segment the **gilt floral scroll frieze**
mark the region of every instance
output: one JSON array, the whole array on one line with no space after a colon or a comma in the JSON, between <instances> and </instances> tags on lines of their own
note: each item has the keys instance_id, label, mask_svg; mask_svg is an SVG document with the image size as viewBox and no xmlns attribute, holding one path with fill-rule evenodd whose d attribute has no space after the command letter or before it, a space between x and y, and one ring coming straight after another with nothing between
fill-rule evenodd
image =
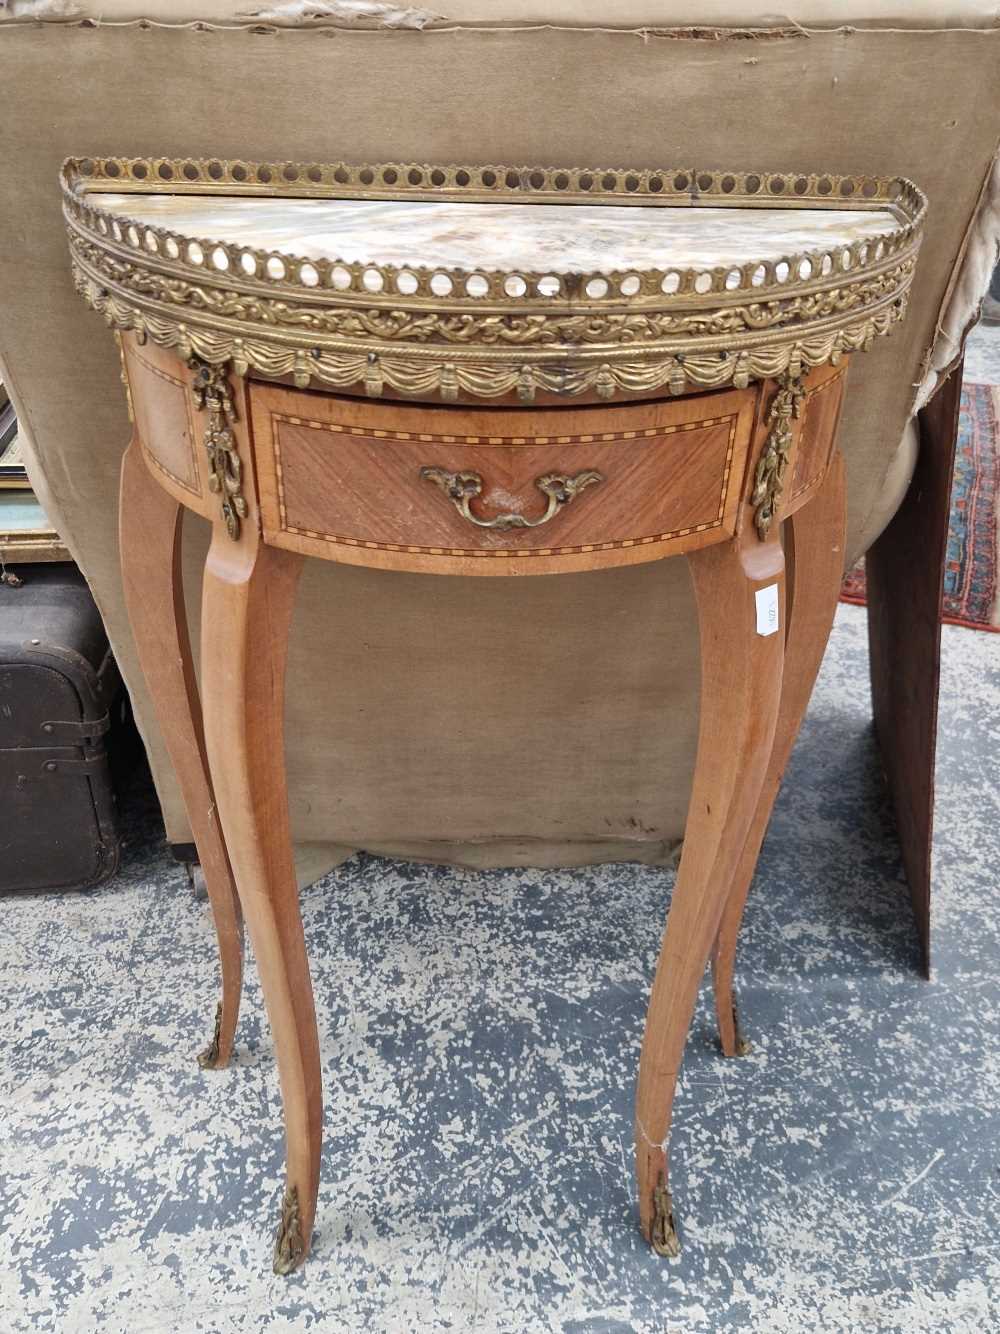
<instances>
[{"instance_id":1,"label":"gilt floral scroll frieze","mask_svg":"<svg viewBox=\"0 0 1000 1334\"><path fill-rule=\"evenodd\" d=\"M444 313L372 308L327 309L299 306L288 301L225 290L150 271L110 255L82 237L73 238L73 251L92 273L104 275L112 283L167 305L278 330L308 331L355 339L373 338L399 344L439 342L466 345L530 347L535 346L641 345L670 337L736 335L792 326L863 310L888 296L895 296L909 285L915 263L912 256L874 278L806 295L764 299L725 309L685 313L591 313L577 315Z\"/></svg>"},{"instance_id":2,"label":"gilt floral scroll frieze","mask_svg":"<svg viewBox=\"0 0 1000 1334\"><path fill-rule=\"evenodd\" d=\"M300 388L315 384L346 391L363 386L369 396L379 397L387 388L409 397L457 401L461 395L487 399L513 395L527 405L544 393L569 398L591 393L606 401L621 393L635 395L665 390L674 395L700 389L745 388L750 382L777 377L793 367L800 371L838 362L850 352L870 348L876 337L887 334L906 312L905 296L889 308L829 330L818 331L796 342L773 343L738 352L664 353L640 359L634 347L627 358L543 361L514 363L451 355L435 350L423 355L407 354L406 349L356 352L291 347L265 337L240 335L160 315L116 295L78 272L76 285L86 301L116 329L135 331L187 359L193 355L211 363L230 363L238 375L253 370L268 378L291 378Z\"/></svg>"}]
</instances>

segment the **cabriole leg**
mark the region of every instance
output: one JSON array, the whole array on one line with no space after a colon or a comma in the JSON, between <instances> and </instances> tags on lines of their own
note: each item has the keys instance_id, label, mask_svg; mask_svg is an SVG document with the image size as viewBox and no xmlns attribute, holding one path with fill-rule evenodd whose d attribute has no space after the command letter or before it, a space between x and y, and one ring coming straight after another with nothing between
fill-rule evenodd
<instances>
[{"instance_id":1,"label":"cabriole leg","mask_svg":"<svg viewBox=\"0 0 1000 1334\"><path fill-rule=\"evenodd\" d=\"M244 524L239 541L234 541L220 521L216 526L206 566L203 593L202 670L209 758L238 888L258 965L276 1051L285 1116L287 1180L274 1259L275 1272L289 1273L309 1251L319 1180L322 1114L318 1035L295 876L285 782L283 719L287 642L301 557L262 545L253 523Z\"/></svg>"},{"instance_id":2,"label":"cabriole leg","mask_svg":"<svg viewBox=\"0 0 1000 1334\"><path fill-rule=\"evenodd\" d=\"M844 465L841 455L836 454L814 499L789 519L789 590L782 692L772 750L760 796L728 896L713 953L712 970L721 1047L726 1056L743 1055L748 1049L739 1024L733 985L737 939L760 851L783 775L811 695L831 629L843 575L845 511Z\"/></svg>"},{"instance_id":3,"label":"cabriole leg","mask_svg":"<svg viewBox=\"0 0 1000 1334\"><path fill-rule=\"evenodd\" d=\"M190 646L181 575L181 537L184 508L157 483L145 461L138 438L134 438L123 458L121 479L120 548L125 599L141 665L161 729L179 783L206 884L218 938L223 990L211 1043L198 1057L204 1068L222 1068L229 1061L238 1016L242 984L243 934L242 916L216 807L206 757L201 706Z\"/></svg>"},{"instance_id":4,"label":"cabriole leg","mask_svg":"<svg viewBox=\"0 0 1000 1334\"><path fill-rule=\"evenodd\" d=\"M748 523L744 536L689 556L697 603L701 643L701 707L698 753L681 861L651 994L640 1061L636 1106L636 1160L641 1230L658 1254L675 1255L679 1248L670 1198L667 1145L677 1078L698 991L758 796L771 747L781 687L783 635L757 633L756 592L771 588L783 617L783 554L776 534L761 544Z\"/></svg>"}]
</instances>

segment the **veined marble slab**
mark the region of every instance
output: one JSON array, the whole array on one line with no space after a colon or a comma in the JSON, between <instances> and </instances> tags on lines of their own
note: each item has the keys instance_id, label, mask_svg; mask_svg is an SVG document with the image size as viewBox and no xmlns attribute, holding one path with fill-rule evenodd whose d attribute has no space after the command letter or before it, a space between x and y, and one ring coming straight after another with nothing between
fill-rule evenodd
<instances>
[{"instance_id":1,"label":"veined marble slab","mask_svg":"<svg viewBox=\"0 0 1000 1334\"><path fill-rule=\"evenodd\" d=\"M643 206L292 199L96 193L88 197L97 208L201 240L222 241L306 258L413 267L564 273L608 273L631 269L703 268L777 260L792 253L839 248L892 230L899 224L890 210Z\"/></svg>"}]
</instances>

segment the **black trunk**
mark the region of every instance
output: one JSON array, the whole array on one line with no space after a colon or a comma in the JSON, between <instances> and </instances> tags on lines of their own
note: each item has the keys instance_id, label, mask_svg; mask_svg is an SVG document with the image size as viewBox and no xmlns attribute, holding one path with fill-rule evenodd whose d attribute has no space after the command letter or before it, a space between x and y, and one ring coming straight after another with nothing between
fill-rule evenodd
<instances>
[{"instance_id":1,"label":"black trunk","mask_svg":"<svg viewBox=\"0 0 1000 1334\"><path fill-rule=\"evenodd\" d=\"M105 741L114 707L121 697L121 681L99 613L83 578L74 565L57 564L21 567L21 586L0 585L0 891L80 888L98 883L115 872L119 856L116 810Z\"/></svg>"}]
</instances>

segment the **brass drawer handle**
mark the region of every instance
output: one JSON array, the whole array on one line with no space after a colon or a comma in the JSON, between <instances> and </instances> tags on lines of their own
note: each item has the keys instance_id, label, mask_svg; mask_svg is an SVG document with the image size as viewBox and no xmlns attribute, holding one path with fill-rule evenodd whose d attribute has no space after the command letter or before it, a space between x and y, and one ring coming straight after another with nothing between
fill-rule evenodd
<instances>
[{"instance_id":1,"label":"brass drawer handle","mask_svg":"<svg viewBox=\"0 0 1000 1334\"><path fill-rule=\"evenodd\" d=\"M567 504L586 487L604 481L603 475L593 469L573 475L548 474L535 479L535 485L548 499L547 509L540 517L530 519L516 513L501 514L489 520L479 518L471 511L470 502L483 493L484 481L478 473L470 472L451 473L436 467L425 466L420 469L420 477L439 486L452 501L460 514L471 523L480 528L506 530L514 528L534 528L548 522L562 506Z\"/></svg>"}]
</instances>

